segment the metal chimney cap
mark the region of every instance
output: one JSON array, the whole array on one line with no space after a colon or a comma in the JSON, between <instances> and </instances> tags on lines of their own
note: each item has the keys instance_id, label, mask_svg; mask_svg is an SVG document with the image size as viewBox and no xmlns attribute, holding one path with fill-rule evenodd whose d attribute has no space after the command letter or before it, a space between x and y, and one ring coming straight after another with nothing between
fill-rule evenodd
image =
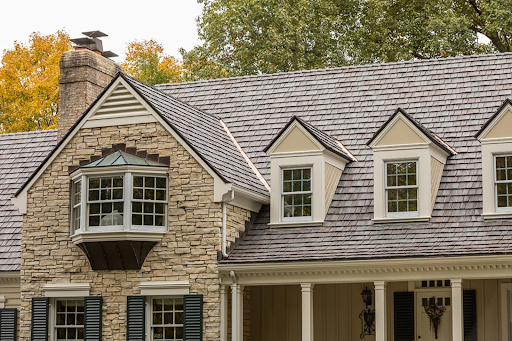
<instances>
[{"instance_id":1,"label":"metal chimney cap","mask_svg":"<svg viewBox=\"0 0 512 341\"><path fill-rule=\"evenodd\" d=\"M81 33L88 37L95 38L104 37L108 36L108 35L98 30L94 30L96 31L91 31L83 32Z\"/></svg>"}]
</instances>

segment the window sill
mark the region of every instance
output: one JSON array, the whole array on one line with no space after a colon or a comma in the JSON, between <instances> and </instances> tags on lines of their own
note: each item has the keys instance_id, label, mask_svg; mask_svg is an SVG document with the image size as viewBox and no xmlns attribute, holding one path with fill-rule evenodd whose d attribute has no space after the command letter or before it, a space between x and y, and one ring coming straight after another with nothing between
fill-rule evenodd
<instances>
[{"instance_id":1,"label":"window sill","mask_svg":"<svg viewBox=\"0 0 512 341\"><path fill-rule=\"evenodd\" d=\"M287 222L269 223L268 226L271 227L311 227L322 226L324 222L322 221L285 221Z\"/></svg>"},{"instance_id":2,"label":"window sill","mask_svg":"<svg viewBox=\"0 0 512 341\"><path fill-rule=\"evenodd\" d=\"M504 212L490 213L486 213L482 214L483 218L486 220L508 219L512 218L512 211L510 212Z\"/></svg>"},{"instance_id":3,"label":"window sill","mask_svg":"<svg viewBox=\"0 0 512 341\"><path fill-rule=\"evenodd\" d=\"M78 232L71 236L72 241L75 245L87 242L94 242L117 241L129 240L130 241L141 241L160 242L166 232L162 231L117 231L93 232L89 231L87 232Z\"/></svg>"},{"instance_id":4,"label":"window sill","mask_svg":"<svg viewBox=\"0 0 512 341\"><path fill-rule=\"evenodd\" d=\"M415 216L413 217L396 217L376 218L372 219L375 224L386 223L392 223L411 222L427 222L429 221L431 217L429 216L422 216L424 217L419 216Z\"/></svg>"}]
</instances>

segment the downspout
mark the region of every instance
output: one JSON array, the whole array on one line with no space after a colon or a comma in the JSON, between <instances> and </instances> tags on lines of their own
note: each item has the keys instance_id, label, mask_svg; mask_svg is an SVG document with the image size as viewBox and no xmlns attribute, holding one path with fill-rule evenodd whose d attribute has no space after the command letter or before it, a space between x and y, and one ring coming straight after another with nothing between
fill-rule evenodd
<instances>
[{"instance_id":1,"label":"downspout","mask_svg":"<svg viewBox=\"0 0 512 341\"><path fill-rule=\"evenodd\" d=\"M231 284L232 294L232 311L231 315L232 319L232 341L240 341L242 340L238 340L238 327L239 329L238 322L239 321L238 314L239 314L238 309L238 303L237 296L238 293L237 286L238 288L236 276L234 271L230 271L230 276L232 280L232 286Z\"/></svg>"},{"instance_id":2,"label":"downspout","mask_svg":"<svg viewBox=\"0 0 512 341\"><path fill-rule=\"evenodd\" d=\"M222 258L224 259L228 258L227 249L227 213L226 204L231 201L234 200L234 190L230 190L227 194L229 193L230 194L230 198L222 201L222 237L221 246Z\"/></svg>"}]
</instances>

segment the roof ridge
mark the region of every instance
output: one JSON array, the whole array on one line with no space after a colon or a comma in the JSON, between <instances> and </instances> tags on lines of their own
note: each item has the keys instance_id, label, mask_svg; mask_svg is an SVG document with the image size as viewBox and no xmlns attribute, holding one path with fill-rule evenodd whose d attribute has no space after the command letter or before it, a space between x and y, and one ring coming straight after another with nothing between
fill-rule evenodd
<instances>
[{"instance_id":1,"label":"roof ridge","mask_svg":"<svg viewBox=\"0 0 512 341\"><path fill-rule=\"evenodd\" d=\"M220 78L177 83L163 83L154 85L157 87L165 87L163 86L178 87L181 85L189 86L204 83L227 82L227 81L248 79L263 78L280 77L286 75L293 75L315 73L320 74L339 71L342 70L371 68L385 66L394 67L406 64L424 64L435 63L452 62L457 60L470 59L483 59L491 57L499 58L502 57L512 57L512 52L506 52L502 53L476 54L471 55L453 56L440 58L422 59L416 59L393 62L375 63L351 65L337 67L316 69L310 69L291 71L284 71L266 74L248 75Z\"/></svg>"}]
</instances>

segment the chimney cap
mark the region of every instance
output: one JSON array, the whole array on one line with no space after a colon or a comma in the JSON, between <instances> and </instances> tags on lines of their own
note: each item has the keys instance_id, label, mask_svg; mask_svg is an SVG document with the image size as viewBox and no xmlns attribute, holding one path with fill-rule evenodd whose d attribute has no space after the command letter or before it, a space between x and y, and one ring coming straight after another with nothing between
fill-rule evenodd
<instances>
[{"instance_id":1,"label":"chimney cap","mask_svg":"<svg viewBox=\"0 0 512 341\"><path fill-rule=\"evenodd\" d=\"M103 37L107 37L108 35L98 30L94 30L96 31L91 31L83 32L81 33L88 37L95 38Z\"/></svg>"},{"instance_id":2,"label":"chimney cap","mask_svg":"<svg viewBox=\"0 0 512 341\"><path fill-rule=\"evenodd\" d=\"M98 38L108 36L108 35L98 30L93 31L82 32L86 37L70 39L74 44L76 44L75 48L86 48L92 51L96 51L100 53L103 57L110 58L119 56L111 51L104 51L102 41Z\"/></svg>"}]
</instances>

